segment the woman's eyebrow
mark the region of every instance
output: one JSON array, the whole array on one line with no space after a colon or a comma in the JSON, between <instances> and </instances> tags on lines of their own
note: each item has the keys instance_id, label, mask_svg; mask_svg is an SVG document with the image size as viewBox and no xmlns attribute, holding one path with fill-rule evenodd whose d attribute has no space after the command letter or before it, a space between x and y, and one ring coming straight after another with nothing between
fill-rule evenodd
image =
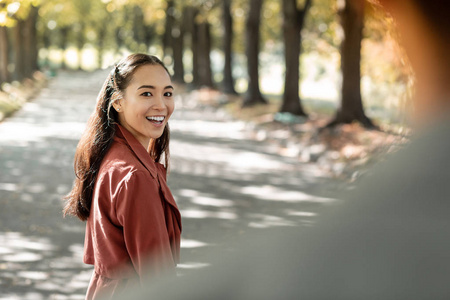
<instances>
[{"instance_id":1,"label":"woman's eyebrow","mask_svg":"<svg viewBox=\"0 0 450 300\"><path fill-rule=\"evenodd\" d=\"M146 88L151 89L155 89L155 87L151 85L143 85L137 88L138 90L141 89L145 89Z\"/></svg>"},{"instance_id":2,"label":"woman's eyebrow","mask_svg":"<svg viewBox=\"0 0 450 300\"><path fill-rule=\"evenodd\" d=\"M139 87L138 90L141 89L147 88L150 89L156 89L155 86L149 85L143 85ZM174 89L174 87L170 85L167 86L163 88L165 89Z\"/></svg>"}]
</instances>

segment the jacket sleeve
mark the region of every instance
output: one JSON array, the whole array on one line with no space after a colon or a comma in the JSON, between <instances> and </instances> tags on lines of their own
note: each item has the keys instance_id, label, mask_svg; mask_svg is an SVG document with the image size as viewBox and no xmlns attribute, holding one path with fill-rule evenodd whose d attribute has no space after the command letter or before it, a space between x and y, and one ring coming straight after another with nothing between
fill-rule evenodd
<instances>
[{"instance_id":1,"label":"jacket sleeve","mask_svg":"<svg viewBox=\"0 0 450 300\"><path fill-rule=\"evenodd\" d=\"M116 209L117 219L123 228L123 232L125 244L133 265L141 280L144 276L159 276L170 271L174 272L175 264L172 255L166 224L162 198L157 180L152 178L149 174L142 171L135 171L125 180L116 200Z\"/></svg>"}]
</instances>

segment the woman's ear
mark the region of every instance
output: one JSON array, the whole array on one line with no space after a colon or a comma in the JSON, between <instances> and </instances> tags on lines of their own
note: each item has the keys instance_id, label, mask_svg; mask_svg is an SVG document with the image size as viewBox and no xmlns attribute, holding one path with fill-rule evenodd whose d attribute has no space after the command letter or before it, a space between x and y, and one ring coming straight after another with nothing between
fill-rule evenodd
<instances>
[{"instance_id":1,"label":"woman's ear","mask_svg":"<svg viewBox=\"0 0 450 300\"><path fill-rule=\"evenodd\" d=\"M117 112L120 112L122 107L121 106L120 99L115 101L114 102L112 105Z\"/></svg>"}]
</instances>

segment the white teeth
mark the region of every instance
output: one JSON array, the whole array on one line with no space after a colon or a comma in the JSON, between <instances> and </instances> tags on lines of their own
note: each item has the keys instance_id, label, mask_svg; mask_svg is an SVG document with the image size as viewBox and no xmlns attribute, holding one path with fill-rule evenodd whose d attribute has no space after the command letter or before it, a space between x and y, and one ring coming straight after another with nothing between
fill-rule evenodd
<instances>
[{"instance_id":1,"label":"white teeth","mask_svg":"<svg viewBox=\"0 0 450 300\"><path fill-rule=\"evenodd\" d=\"M145 117L149 120L161 122L164 121L165 117L161 116L155 117L156 116L153 116L149 117Z\"/></svg>"}]
</instances>

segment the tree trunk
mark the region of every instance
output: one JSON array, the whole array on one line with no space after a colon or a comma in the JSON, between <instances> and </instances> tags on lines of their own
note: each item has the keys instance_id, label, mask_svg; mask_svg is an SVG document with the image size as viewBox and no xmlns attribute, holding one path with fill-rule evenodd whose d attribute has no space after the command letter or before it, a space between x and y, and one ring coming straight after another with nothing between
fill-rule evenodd
<instances>
[{"instance_id":1,"label":"tree trunk","mask_svg":"<svg viewBox=\"0 0 450 300\"><path fill-rule=\"evenodd\" d=\"M261 103L266 105L267 101L263 97L260 91L259 84L259 69L258 63L260 44L260 35L259 35L261 11L263 0L250 0L250 8L246 23L246 50L248 74L249 76L248 89L245 97L243 101L243 106L249 106Z\"/></svg>"},{"instance_id":2,"label":"tree trunk","mask_svg":"<svg viewBox=\"0 0 450 300\"><path fill-rule=\"evenodd\" d=\"M154 38L156 35L154 26L150 24L146 24L144 27L145 31L145 40L146 52L148 52L148 50L151 46L153 43Z\"/></svg>"},{"instance_id":3,"label":"tree trunk","mask_svg":"<svg viewBox=\"0 0 450 300\"><path fill-rule=\"evenodd\" d=\"M364 126L368 128L373 128L375 127L371 120L365 115L362 102L361 91L361 77L360 72L361 50L361 42L363 37L364 17L364 0L345 0L345 6L341 12L342 23L344 34L344 39L342 43L341 50L342 88L341 103L334 120L327 125L328 127L343 123L350 123L354 121L358 121Z\"/></svg>"},{"instance_id":4,"label":"tree trunk","mask_svg":"<svg viewBox=\"0 0 450 300\"><path fill-rule=\"evenodd\" d=\"M0 26L0 84L4 82L10 82L11 78L10 74L8 70L9 60L9 42L7 32L7 28L3 26Z\"/></svg>"},{"instance_id":5,"label":"tree trunk","mask_svg":"<svg viewBox=\"0 0 450 300\"><path fill-rule=\"evenodd\" d=\"M185 45L185 49L190 51L192 55L192 60L191 65L192 69L186 71L187 74L191 73L192 77L190 84L193 87L195 87L194 79L198 78L197 71L198 70L197 63L196 42L197 38L196 33L197 29L195 20L199 10L194 7L190 6L184 6L182 14L181 26L183 30L183 41ZM189 64L186 65L189 66Z\"/></svg>"},{"instance_id":6,"label":"tree trunk","mask_svg":"<svg viewBox=\"0 0 450 300\"><path fill-rule=\"evenodd\" d=\"M212 78L211 63L210 54L211 48L210 25L206 20L197 25L197 33L198 37L197 50L198 55L197 58L197 73L198 77L195 81L196 87L209 87L213 88L214 86Z\"/></svg>"},{"instance_id":7,"label":"tree trunk","mask_svg":"<svg viewBox=\"0 0 450 300\"><path fill-rule=\"evenodd\" d=\"M44 69L50 67L50 56L48 52L49 49L51 45L53 45L52 41L52 37L54 34L47 26L43 26L43 31L42 29L41 34L38 40L41 40L42 46L42 48L46 49L46 55L42 64L44 68Z\"/></svg>"},{"instance_id":8,"label":"tree trunk","mask_svg":"<svg viewBox=\"0 0 450 300\"><path fill-rule=\"evenodd\" d=\"M145 43L146 39L145 34L146 29L145 26L144 13L142 9L139 5L134 5L132 10L133 28L132 26L134 41L138 44L137 47L136 51L143 51L142 47Z\"/></svg>"},{"instance_id":9,"label":"tree trunk","mask_svg":"<svg viewBox=\"0 0 450 300\"><path fill-rule=\"evenodd\" d=\"M172 31L172 44L173 52L174 70L173 81L180 83L184 83L184 66L183 61L184 39L184 30L180 24Z\"/></svg>"},{"instance_id":10,"label":"tree trunk","mask_svg":"<svg viewBox=\"0 0 450 300\"><path fill-rule=\"evenodd\" d=\"M97 35L98 33L97 44L97 51L98 51L97 55L98 67L101 68L102 68L104 59L105 45L105 39L107 31L107 28L105 23L100 23L99 25Z\"/></svg>"},{"instance_id":11,"label":"tree trunk","mask_svg":"<svg viewBox=\"0 0 450 300\"><path fill-rule=\"evenodd\" d=\"M302 38L301 33L304 23L305 16L311 5L312 0L306 0L303 10L297 9L297 0L283 0L283 29L285 49L285 66L286 70L285 77L284 92L282 100L281 112L288 112L297 115L306 116L300 101L299 92L299 88L300 76L299 72L301 48L301 44Z\"/></svg>"},{"instance_id":12,"label":"tree trunk","mask_svg":"<svg viewBox=\"0 0 450 300\"><path fill-rule=\"evenodd\" d=\"M222 88L223 92L230 94L237 94L234 88L234 80L232 74L232 52L233 30L233 21L231 13L231 0L223 0L223 14L224 38L223 49L225 58L225 62L224 66Z\"/></svg>"},{"instance_id":13,"label":"tree trunk","mask_svg":"<svg viewBox=\"0 0 450 300\"><path fill-rule=\"evenodd\" d=\"M78 59L78 69L81 70L82 68L82 60L83 54L82 52L84 47L85 41L85 24L83 23L81 23L77 37L77 41Z\"/></svg>"},{"instance_id":14,"label":"tree trunk","mask_svg":"<svg viewBox=\"0 0 450 300\"><path fill-rule=\"evenodd\" d=\"M65 60L65 53L67 48L67 44L68 36L70 28L65 26L63 27L59 28L61 37L60 40L60 49L62 50L63 56L61 62L61 69L66 69L67 67Z\"/></svg>"},{"instance_id":15,"label":"tree trunk","mask_svg":"<svg viewBox=\"0 0 450 300\"><path fill-rule=\"evenodd\" d=\"M167 5L166 11L165 26L165 31L163 35L163 42L162 40L164 56L169 56L173 55L173 44L172 33L174 22L174 11L175 9L173 0L168 0L166 1Z\"/></svg>"},{"instance_id":16,"label":"tree trunk","mask_svg":"<svg viewBox=\"0 0 450 300\"><path fill-rule=\"evenodd\" d=\"M38 59L37 38L37 34L36 25L38 14L38 7L31 6L29 14L27 18L24 22L22 37L23 35L23 47L24 45L23 53L23 57L25 62L24 69L24 73L26 77L31 77L34 72L38 69L38 65L37 61Z\"/></svg>"},{"instance_id":17,"label":"tree trunk","mask_svg":"<svg viewBox=\"0 0 450 300\"><path fill-rule=\"evenodd\" d=\"M16 25L13 29L15 31L13 32L14 36L14 46L13 44L14 57L15 73L14 80L22 81L26 76L25 64L26 60L24 58L24 33L24 21L18 19Z\"/></svg>"},{"instance_id":18,"label":"tree trunk","mask_svg":"<svg viewBox=\"0 0 450 300\"><path fill-rule=\"evenodd\" d=\"M31 33L30 14L27 19L23 21L22 34L22 40L23 38L22 45L22 53L24 61L23 62L23 73L25 78L30 77L33 71L31 65L30 65L32 48Z\"/></svg>"},{"instance_id":19,"label":"tree trunk","mask_svg":"<svg viewBox=\"0 0 450 300\"><path fill-rule=\"evenodd\" d=\"M33 72L39 70L39 66L38 61L39 57L38 40L37 23L39 16L39 7L33 7L33 5L31 9L32 19L30 20L31 32L31 41L32 39L31 47L32 45L31 52L31 64Z\"/></svg>"},{"instance_id":20,"label":"tree trunk","mask_svg":"<svg viewBox=\"0 0 450 300\"><path fill-rule=\"evenodd\" d=\"M121 51L121 49L123 46L124 45L123 34L124 29L120 27L117 27L115 30L114 34L116 47L115 51L115 55L120 55Z\"/></svg>"},{"instance_id":21,"label":"tree trunk","mask_svg":"<svg viewBox=\"0 0 450 300\"><path fill-rule=\"evenodd\" d=\"M199 56L198 47L199 39L198 34L199 30L199 26L195 20L196 15L197 13L196 12L193 16L193 25L191 33L191 38L192 60L192 74L193 80L192 82L194 87L198 87L200 83L199 82Z\"/></svg>"}]
</instances>

